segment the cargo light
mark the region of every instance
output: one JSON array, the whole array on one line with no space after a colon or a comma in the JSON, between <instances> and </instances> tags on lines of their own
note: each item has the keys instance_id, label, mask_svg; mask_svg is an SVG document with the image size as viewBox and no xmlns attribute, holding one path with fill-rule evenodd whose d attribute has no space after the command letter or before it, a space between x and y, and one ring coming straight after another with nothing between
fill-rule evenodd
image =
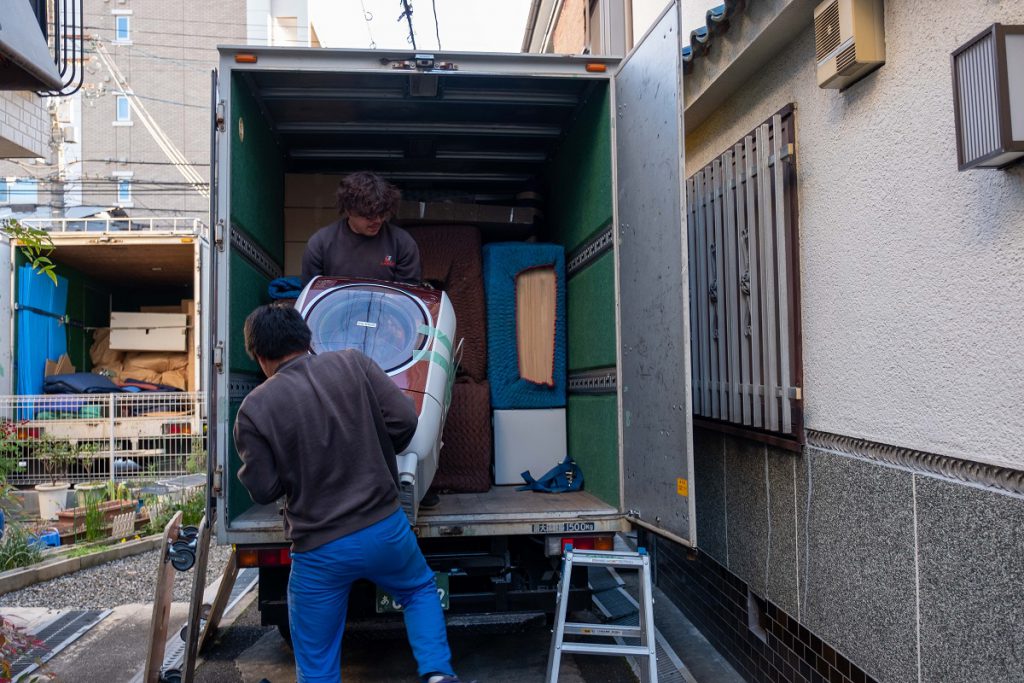
<instances>
[{"instance_id":1,"label":"cargo light","mask_svg":"<svg viewBox=\"0 0 1024 683\"><path fill-rule=\"evenodd\" d=\"M257 57L255 54L247 53L237 53L234 57L235 63L257 63Z\"/></svg>"},{"instance_id":2,"label":"cargo light","mask_svg":"<svg viewBox=\"0 0 1024 683\"><path fill-rule=\"evenodd\" d=\"M588 63L585 68L587 72L596 73L605 73L607 69L606 64L594 63Z\"/></svg>"},{"instance_id":3,"label":"cargo light","mask_svg":"<svg viewBox=\"0 0 1024 683\"><path fill-rule=\"evenodd\" d=\"M237 562L239 567L278 567L289 566L291 563L290 552L286 546L281 548L240 548L236 549Z\"/></svg>"}]
</instances>

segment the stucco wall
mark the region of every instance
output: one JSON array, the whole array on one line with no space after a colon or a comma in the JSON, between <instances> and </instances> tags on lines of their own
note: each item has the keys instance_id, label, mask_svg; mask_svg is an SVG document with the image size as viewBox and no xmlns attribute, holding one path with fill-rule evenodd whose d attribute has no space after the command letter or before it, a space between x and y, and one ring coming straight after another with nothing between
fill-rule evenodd
<instances>
[{"instance_id":1,"label":"stucco wall","mask_svg":"<svg viewBox=\"0 0 1024 683\"><path fill-rule=\"evenodd\" d=\"M789 101L796 104L799 215L806 424L810 428L962 458L1024 468L1024 358L1020 331L1024 328L1024 170L957 172L950 75L950 52L992 22L1024 23L1024 6L1014 0L965 0L956 3L886 0L887 65L843 93L816 87L812 29L808 28L687 138L687 174L695 171Z\"/></svg>"},{"instance_id":2,"label":"stucco wall","mask_svg":"<svg viewBox=\"0 0 1024 683\"><path fill-rule=\"evenodd\" d=\"M565 0L560 12L553 35L553 52L561 54L577 54L581 53L586 44L586 0Z\"/></svg>"}]
</instances>

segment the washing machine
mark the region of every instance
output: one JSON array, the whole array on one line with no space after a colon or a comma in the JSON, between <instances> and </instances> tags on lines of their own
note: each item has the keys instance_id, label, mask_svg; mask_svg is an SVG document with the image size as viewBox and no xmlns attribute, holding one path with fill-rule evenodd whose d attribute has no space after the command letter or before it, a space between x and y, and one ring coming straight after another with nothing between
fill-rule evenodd
<instances>
[{"instance_id":1,"label":"washing machine","mask_svg":"<svg viewBox=\"0 0 1024 683\"><path fill-rule=\"evenodd\" d=\"M460 350L455 343L456 319L450 300L443 291L389 282L317 275L307 284L294 304L312 331L312 352L317 353L353 348L359 349L375 361L415 404L419 418L417 429L408 447L397 456L401 505L412 522L416 522L420 502L429 488L437 469L442 435Z\"/></svg>"}]
</instances>

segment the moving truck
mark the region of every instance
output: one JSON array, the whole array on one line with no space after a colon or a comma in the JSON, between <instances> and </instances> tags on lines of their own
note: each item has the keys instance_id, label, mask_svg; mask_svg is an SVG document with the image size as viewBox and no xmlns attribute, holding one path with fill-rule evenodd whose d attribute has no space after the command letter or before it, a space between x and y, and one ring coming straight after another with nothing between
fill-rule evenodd
<instances>
[{"instance_id":1,"label":"moving truck","mask_svg":"<svg viewBox=\"0 0 1024 683\"><path fill-rule=\"evenodd\" d=\"M421 510L414 527L429 563L448 582L449 623L518 623L553 611L562 546L572 538L578 547L638 526L691 546L695 543L689 363L688 282L683 229L681 55L678 9L673 3L638 46L624 58L522 54L432 53L222 46L214 78L212 259L211 263L210 504L219 544L236 544L243 565L260 566L259 603L264 624L277 624L287 638L286 585L289 561L279 505L255 505L236 477L240 462L230 435L239 404L263 378L243 349L242 323L249 312L266 301L269 281L295 270L302 245L294 240L294 211L317 186L329 207L337 176L361 169L380 173L400 187L405 200L432 207L476 202L482 216L503 205L516 214L516 198L531 197L539 220L481 223L482 241L535 240L563 245L567 256L568 451L585 473L585 490L560 494L517 492L514 486L493 486L488 492L445 494L435 510ZM372 585L353 592L349 623L381 624ZM573 605L589 600L585 576L573 577ZM308 218L307 232L336 218L336 211Z\"/></svg>"},{"instance_id":2,"label":"moving truck","mask_svg":"<svg viewBox=\"0 0 1024 683\"><path fill-rule=\"evenodd\" d=\"M10 321L0 331L0 418L20 420L26 439L42 435L99 445L104 460L93 471L71 472L72 479L142 476L151 465L154 474L182 470L181 456L191 451L193 440L202 439L202 394L205 366L201 356L202 340L209 335L203 328L204 263L208 250L205 224L197 219L137 217L127 218L31 218L21 221L25 226L49 231L55 249L50 253L60 285L56 286L46 276L31 272L18 247L3 246L0 262L10 285L0 305ZM48 410L48 402L35 396L43 392L44 374L100 372L116 380L132 379L170 386L189 393L150 391L136 394L98 395L53 398L60 410ZM40 462L30 457L26 468L13 474L12 481L24 485L47 480ZM153 314L160 320L155 327L141 327L130 320ZM107 328L119 326L119 319L130 321L117 330L113 341ZM101 344L107 349L97 367L95 351ZM170 317L178 327L164 328L163 319ZM112 410L108 399L118 402ZM135 335L124 340L118 334Z\"/></svg>"}]
</instances>

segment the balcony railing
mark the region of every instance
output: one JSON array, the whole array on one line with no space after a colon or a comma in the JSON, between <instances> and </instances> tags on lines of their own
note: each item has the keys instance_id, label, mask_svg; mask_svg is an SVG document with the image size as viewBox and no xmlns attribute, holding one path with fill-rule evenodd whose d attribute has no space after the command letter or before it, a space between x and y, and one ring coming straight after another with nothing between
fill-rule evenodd
<instances>
[{"instance_id":1,"label":"balcony railing","mask_svg":"<svg viewBox=\"0 0 1024 683\"><path fill-rule=\"evenodd\" d=\"M207 227L200 219L176 217L133 217L129 218L27 218L19 220L24 226L45 230L52 233L115 233L120 236L129 233L133 233L148 236L170 235L181 236L196 236L205 235Z\"/></svg>"}]
</instances>

